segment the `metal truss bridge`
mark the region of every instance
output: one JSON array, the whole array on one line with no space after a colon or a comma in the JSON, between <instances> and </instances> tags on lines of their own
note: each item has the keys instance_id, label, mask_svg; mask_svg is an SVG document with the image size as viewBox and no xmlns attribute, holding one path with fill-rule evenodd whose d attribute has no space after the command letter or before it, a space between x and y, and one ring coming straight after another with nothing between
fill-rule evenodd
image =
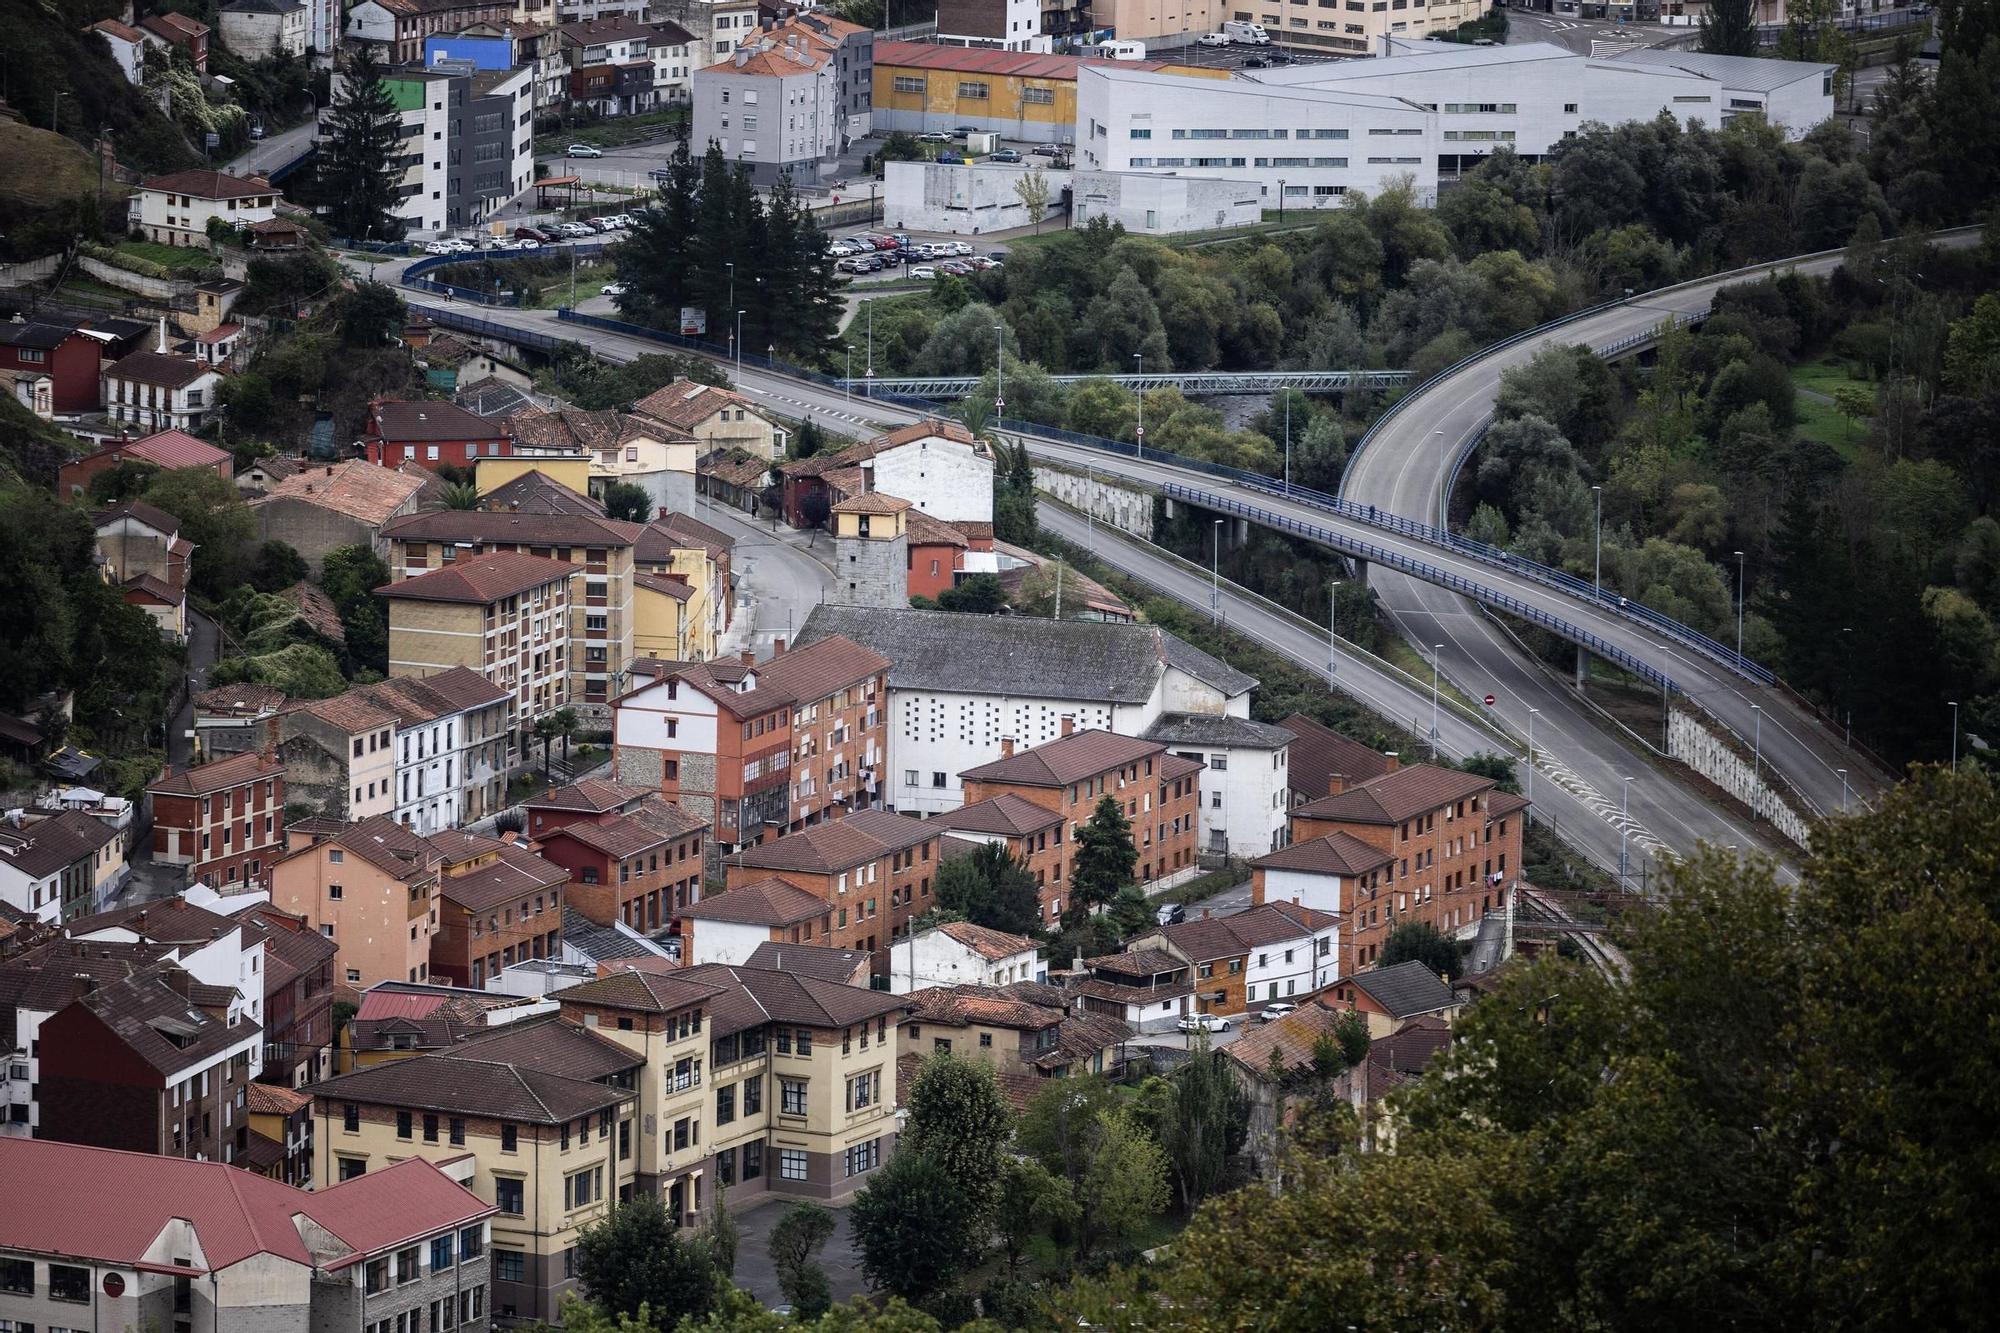
<instances>
[{"instance_id":1,"label":"metal truss bridge","mask_svg":"<svg viewBox=\"0 0 2000 1333\"><path fill-rule=\"evenodd\" d=\"M1380 389L1404 386L1409 380L1408 370L1295 370L1250 372L1168 372L1124 375L1050 375L1054 382L1067 386L1091 380L1107 380L1133 392L1174 388L1189 397L1240 395L1268 396L1284 388L1311 393L1335 392L1357 386ZM877 393L924 399L958 399L969 395L981 382L981 377L859 377L837 381L857 394Z\"/></svg>"}]
</instances>

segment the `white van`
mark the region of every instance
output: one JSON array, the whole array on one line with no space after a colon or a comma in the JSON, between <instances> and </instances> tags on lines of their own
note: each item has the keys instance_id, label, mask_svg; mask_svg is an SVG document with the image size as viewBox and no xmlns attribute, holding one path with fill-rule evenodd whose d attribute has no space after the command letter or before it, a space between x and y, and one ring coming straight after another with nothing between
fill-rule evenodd
<instances>
[{"instance_id":1,"label":"white van","mask_svg":"<svg viewBox=\"0 0 2000 1333\"><path fill-rule=\"evenodd\" d=\"M1235 43L1255 45L1270 45L1270 37L1263 26L1256 23L1237 21L1227 21L1222 26L1222 34Z\"/></svg>"},{"instance_id":2,"label":"white van","mask_svg":"<svg viewBox=\"0 0 2000 1333\"><path fill-rule=\"evenodd\" d=\"M1096 54L1101 58L1122 61L1142 61L1146 59L1146 48L1142 42L1127 40L1116 40L1100 43L1096 49Z\"/></svg>"}]
</instances>

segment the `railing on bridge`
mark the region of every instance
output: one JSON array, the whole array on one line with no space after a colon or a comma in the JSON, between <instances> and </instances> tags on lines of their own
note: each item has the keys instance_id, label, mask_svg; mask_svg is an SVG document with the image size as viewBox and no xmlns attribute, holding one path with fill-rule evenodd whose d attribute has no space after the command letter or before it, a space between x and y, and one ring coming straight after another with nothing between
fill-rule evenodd
<instances>
[{"instance_id":1,"label":"railing on bridge","mask_svg":"<svg viewBox=\"0 0 2000 1333\"><path fill-rule=\"evenodd\" d=\"M1133 392L1174 388L1190 396L1266 395L1290 388L1306 392L1335 392L1358 386L1380 389L1399 387L1409 382L1408 370L1291 370L1238 372L1167 372L1125 375L1064 374L1046 377L1055 384L1069 386L1101 379ZM921 399L963 398L980 386L982 377L863 377L839 380L840 386L863 392L869 388Z\"/></svg>"}]
</instances>

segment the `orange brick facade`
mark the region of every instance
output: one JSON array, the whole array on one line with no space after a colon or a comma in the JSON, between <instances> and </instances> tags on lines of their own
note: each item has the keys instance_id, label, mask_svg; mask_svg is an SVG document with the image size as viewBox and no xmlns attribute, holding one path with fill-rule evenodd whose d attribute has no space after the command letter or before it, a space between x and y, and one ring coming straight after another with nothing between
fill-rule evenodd
<instances>
[{"instance_id":1,"label":"orange brick facade","mask_svg":"<svg viewBox=\"0 0 2000 1333\"><path fill-rule=\"evenodd\" d=\"M270 763L244 768L255 775L218 790L201 794L153 792L154 822L152 848L155 861L189 866L189 881L202 881L215 886L266 882L271 864L284 852L283 812L286 798L283 767Z\"/></svg>"},{"instance_id":2,"label":"orange brick facade","mask_svg":"<svg viewBox=\"0 0 2000 1333\"><path fill-rule=\"evenodd\" d=\"M964 778L967 804L1008 793L1061 815L1064 827L1035 837L1035 848L1026 855L1031 869L1047 870L1045 903L1057 897L1061 886L1066 884L1076 829L1092 817L1102 796L1112 794L1123 806L1139 856L1135 872L1141 885L1195 866L1197 860L1199 809L1199 763L1168 754L1162 746L1155 753L1058 787L1003 780Z\"/></svg>"}]
</instances>

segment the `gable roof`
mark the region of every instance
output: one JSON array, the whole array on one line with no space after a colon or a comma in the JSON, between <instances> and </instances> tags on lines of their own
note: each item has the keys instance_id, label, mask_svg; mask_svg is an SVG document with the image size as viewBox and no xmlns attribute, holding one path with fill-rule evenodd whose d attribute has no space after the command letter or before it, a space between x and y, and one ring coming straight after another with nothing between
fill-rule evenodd
<instances>
[{"instance_id":1,"label":"gable roof","mask_svg":"<svg viewBox=\"0 0 2000 1333\"><path fill-rule=\"evenodd\" d=\"M1313 800L1329 793L1329 778L1338 774L1350 784L1363 782L1391 771L1391 762L1387 756L1360 742L1340 734L1304 714L1294 712L1277 724L1295 737L1289 757L1289 787Z\"/></svg>"},{"instance_id":2,"label":"gable roof","mask_svg":"<svg viewBox=\"0 0 2000 1333\"><path fill-rule=\"evenodd\" d=\"M605 517L605 507L596 500L576 492L538 470L529 470L481 496L481 507L496 512Z\"/></svg>"},{"instance_id":3,"label":"gable roof","mask_svg":"<svg viewBox=\"0 0 2000 1333\"><path fill-rule=\"evenodd\" d=\"M450 565L379 587L373 591L386 598L464 603L484 605L545 585L565 580L581 572L580 567L566 562L533 556L519 552L494 552L457 561Z\"/></svg>"},{"instance_id":4,"label":"gable roof","mask_svg":"<svg viewBox=\"0 0 2000 1333\"><path fill-rule=\"evenodd\" d=\"M263 1028L246 1017L232 1025L199 1006L192 994L199 984L178 967L163 964L153 969L101 986L79 997L74 1003L94 1015L130 1051L162 1076L211 1063L232 1047L257 1038Z\"/></svg>"},{"instance_id":5,"label":"gable roof","mask_svg":"<svg viewBox=\"0 0 2000 1333\"><path fill-rule=\"evenodd\" d=\"M1031 938L981 926L965 921L943 923L937 929L947 936L989 960L994 960L1037 949L1037 941Z\"/></svg>"},{"instance_id":6,"label":"gable roof","mask_svg":"<svg viewBox=\"0 0 2000 1333\"><path fill-rule=\"evenodd\" d=\"M682 431L691 430L725 407L743 407L765 420L765 414L741 394L681 378L657 389L634 404L632 411Z\"/></svg>"},{"instance_id":7,"label":"gable roof","mask_svg":"<svg viewBox=\"0 0 2000 1333\"><path fill-rule=\"evenodd\" d=\"M604 813L621 809L653 793L653 788L597 778L587 778L524 801L524 807L531 812L538 809Z\"/></svg>"},{"instance_id":8,"label":"gable roof","mask_svg":"<svg viewBox=\"0 0 2000 1333\"><path fill-rule=\"evenodd\" d=\"M454 1054L535 1069L539 1071L593 1082L645 1065L644 1055L556 1014L552 1013L487 1028L463 1037L453 1049Z\"/></svg>"},{"instance_id":9,"label":"gable roof","mask_svg":"<svg viewBox=\"0 0 2000 1333\"><path fill-rule=\"evenodd\" d=\"M1315 1048L1322 1039L1335 1039L1342 1015L1320 1003L1310 1003L1273 1022L1250 1026L1235 1042L1220 1048L1249 1073L1260 1080L1269 1077L1273 1051L1278 1054L1287 1072L1297 1072L1313 1065Z\"/></svg>"},{"instance_id":10,"label":"gable roof","mask_svg":"<svg viewBox=\"0 0 2000 1333\"><path fill-rule=\"evenodd\" d=\"M129 518L168 537L176 536L182 527L179 518L142 500L132 499L93 514L91 519L99 533L121 519Z\"/></svg>"},{"instance_id":11,"label":"gable roof","mask_svg":"<svg viewBox=\"0 0 2000 1333\"><path fill-rule=\"evenodd\" d=\"M1338 926L1337 916L1293 904L1260 904L1229 916L1192 919L1157 928L1157 932L1196 963L1244 954L1252 949L1305 940L1315 932Z\"/></svg>"},{"instance_id":12,"label":"gable roof","mask_svg":"<svg viewBox=\"0 0 2000 1333\"><path fill-rule=\"evenodd\" d=\"M719 979L696 980L684 970L660 971L637 967L623 967L610 970L593 979L553 993L550 997L561 1003L618 1008L657 1013L672 1012L709 1002L727 989L726 983Z\"/></svg>"},{"instance_id":13,"label":"gable roof","mask_svg":"<svg viewBox=\"0 0 2000 1333\"><path fill-rule=\"evenodd\" d=\"M168 429L131 440L114 441L105 445L79 461L89 461L103 457L114 456L148 462L167 470L201 466L213 466L232 457L227 451L178 430Z\"/></svg>"},{"instance_id":14,"label":"gable roof","mask_svg":"<svg viewBox=\"0 0 2000 1333\"><path fill-rule=\"evenodd\" d=\"M281 478L263 496L250 502L253 508L282 498L300 501L353 518L370 526L379 527L427 487L433 479L353 459L343 462L310 467Z\"/></svg>"},{"instance_id":15,"label":"gable roof","mask_svg":"<svg viewBox=\"0 0 2000 1333\"><path fill-rule=\"evenodd\" d=\"M1189 745L1210 748L1237 748L1275 750L1290 746L1296 740L1291 732L1282 727L1223 714L1199 713L1166 713L1155 721L1143 734L1146 739L1157 741L1168 746Z\"/></svg>"},{"instance_id":16,"label":"gable roof","mask_svg":"<svg viewBox=\"0 0 2000 1333\"><path fill-rule=\"evenodd\" d=\"M1367 995L1393 1018L1406 1018L1453 1008L1457 1002L1450 987L1418 960L1410 960L1388 967L1355 973L1348 978L1349 982Z\"/></svg>"},{"instance_id":17,"label":"gable roof","mask_svg":"<svg viewBox=\"0 0 2000 1333\"><path fill-rule=\"evenodd\" d=\"M756 668L760 689L777 688L801 703L812 703L877 677L892 665L887 657L835 634L802 648L787 651L762 663Z\"/></svg>"},{"instance_id":18,"label":"gable roof","mask_svg":"<svg viewBox=\"0 0 2000 1333\"><path fill-rule=\"evenodd\" d=\"M830 905L825 900L775 876L758 879L704 898L679 912L682 916L697 920L781 927L819 918L830 912Z\"/></svg>"},{"instance_id":19,"label":"gable roof","mask_svg":"<svg viewBox=\"0 0 2000 1333\"><path fill-rule=\"evenodd\" d=\"M745 848L729 858L729 864L771 870L791 870L812 873L835 873L888 854L902 851L939 836L941 830L930 823L883 810L867 810L783 836L773 841Z\"/></svg>"},{"instance_id":20,"label":"gable roof","mask_svg":"<svg viewBox=\"0 0 2000 1333\"><path fill-rule=\"evenodd\" d=\"M156 795L204 795L246 783L273 778L284 773L284 764L251 750L197 766L173 770L147 786L146 793Z\"/></svg>"},{"instance_id":21,"label":"gable roof","mask_svg":"<svg viewBox=\"0 0 2000 1333\"><path fill-rule=\"evenodd\" d=\"M870 964L871 955L863 951L765 940L756 947L745 961L745 967L790 973L832 982L847 983L857 970Z\"/></svg>"},{"instance_id":22,"label":"gable roof","mask_svg":"<svg viewBox=\"0 0 2000 1333\"><path fill-rule=\"evenodd\" d=\"M1380 850L1344 831L1336 831L1289 846L1255 859L1252 866L1307 872L1350 876L1363 874L1395 859L1391 854Z\"/></svg>"},{"instance_id":23,"label":"gable roof","mask_svg":"<svg viewBox=\"0 0 2000 1333\"><path fill-rule=\"evenodd\" d=\"M433 400L414 401L377 401L370 406L377 439L409 442L470 440L483 441L511 438L504 425L476 415L452 403Z\"/></svg>"},{"instance_id":24,"label":"gable roof","mask_svg":"<svg viewBox=\"0 0 2000 1333\"><path fill-rule=\"evenodd\" d=\"M26 878L38 880L46 878L93 856L119 834L111 825L80 811L66 811L53 817L20 826L0 825L0 866L10 867Z\"/></svg>"},{"instance_id":25,"label":"gable roof","mask_svg":"<svg viewBox=\"0 0 2000 1333\"><path fill-rule=\"evenodd\" d=\"M931 821L951 830L1019 836L1023 836L1063 822L1063 816L1014 793L1006 792L933 817Z\"/></svg>"},{"instance_id":26,"label":"gable roof","mask_svg":"<svg viewBox=\"0 0 2000 1333\"><path fill-rule=\"evenodd\" d=\"M719 964L702 964L683 970L687 980L723 986L725 995L734 990L737 1003L725 1004L719 1000L713 1011L718 1036L769 1021L788 1022L814 1027L839 1028L908 1008L908 997L777 971Z\"/></svg>"},{"instance_id":27,"label":"gable roof","mask_svg":"<svg viewBox=\"0 0 2000 1333\"><path fill-rule=\"evenodd\" d=\"M193 904L184 898L176 898L130 903L109 910L72 919L64 924L65 935L79 939L103 930L124 929L149 942L168 945L201 944L243 928L243 924L236 919ZM254 924L247 933L255 937L257 930Z\"/></svg>"},{"instance_id":28,"label":"gable roof","mask_svg":"<svg viewBox=\"0 0 2000 1333\"><path fill-rule=\"evenodd\" d=\"M214 368L192 358L152 351L139 351L127 355L104 371L106 378L128 381L172 389L186 388L205 377L219 375Z\"/></svg>"},{"instance_id":29,"label":"gable roof","mask_svg":"<svg viewBox=\"0 0 2000 1333\"><path fill-rule=\"evenodd\" d=\"M1322 797L1295 810L1295 816L1370 824L1395 824L1481 793L1497 785L1491 778L1430 764L1418 764L1396 769L1334 795Z\"/></svg>"},{"instance_id":30,"label":"gable roof","mask_svg":"<svg viewBox=\"0 0 2000 1333\"><path fill-rule=\"evenodd\" d=\"M495 860L475 869L440 878L437 891L444 898L475 915L530 894L550 889L568 882L568 872L527 849L510 844L503 847Z\"/></svg>"},{"instance_id":31,"label":"gable roof","mask_svg":"<svg viewBox=\"0 0 2000 1333\"><path fill-rule=\"evenodd\" d=\"M666 842L683 838L708 827L708 823L657 795L650 795L639 807L600 822L577 821L549 831L543 841L566 838L615 859L623 859Z\"/></svg>"},{"instance_id":32,"label":"gable roof","mask_svg":"<svg viewBox=\"0 0 2000 1333\"><path fill-rule=\"evenodd\" d=\"M1046 787L1064 787L1087 778L1163 755L1165 749L1159 742L1139 739L1090 728L961 772L961 780Z\"/></svg>"},{"instance_id":33,"label":"gable roof","mask_svg":"<svg viewBox=\"0 0 2000 1333\"><path fill-rule=\"evenodd\" d=\"M177 172L149 178L142 182L141 188L150 191L168 192L213 200L223 200L256 196L274 196L279 192L269 181L236 176L222 171L197 169Z\"/></svg>"}]
</instances>

